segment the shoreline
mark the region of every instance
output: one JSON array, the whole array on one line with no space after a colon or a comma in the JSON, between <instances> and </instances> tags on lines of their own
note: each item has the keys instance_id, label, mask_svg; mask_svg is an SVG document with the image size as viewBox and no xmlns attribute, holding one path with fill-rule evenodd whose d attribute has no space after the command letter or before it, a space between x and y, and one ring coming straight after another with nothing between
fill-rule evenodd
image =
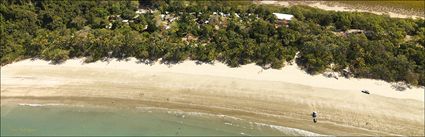
<instances>
[{"instance_id":1,"label":"shoreline","mask_svg":"<svg viewBox=\"0 0 425 137\"><path fill-rule=\"evenodd\" d=\"M176 112L191 113L200 113L212 116L221 116L240 120L272 126L281 127L288 129L295 130L299 133L305 133L308 135L320 136L335 135L344 135L349 133L351 135L379 135L394 136L399 134L385 132L381 132L364 128L345 125L339 125L338 123L334 123L319 121L321 125L326 125L326 128L332 127L337 128L342 131L331 133L330 130L328 134L320 133L322 129L311 129L314 128L318 128L314 125L310 125L311 130L306 130L304 127L306 122L305 119L298 119L290 117L272 117L254 112L247 112L242 110L222 108L210 108L207 106L198 106L191 104L182 104L166 102L147 102L140 100L126 100L122 99L100 98L69 97L68 97L7 97L2 99L2 106L13 106L13 105L33 107L46 107L50 106L61 107L59 106L68 107L100 108L109 109L131 109L148 108L168 110L172 110ZM293 124L289 126L275 121L282 121ZM61 105L54 104L61 101ZM27 102L24 104L18 104L23 102ZM111 99L114 103L110 103ZM304 124L296 124L299 122Z\"/></svg>"},{"instance_id":2,"label":"shoreline","mask_svg":"<svg viewBox=\"0 0 425 137\"><path fill-rule=\"evenodd\" d=\"M160 113L166 113L175 115L184 118L187 116L191 116L207 118L219 118L225 121L228 121L223 124L232 126L239 123L231 123L234 122L244 122L252 124L258 126L264 127L268 127L276 130L284 134L287 134L303 136L325 136L320 134L319 134L299 129L281 126L269 124L254 122L256 121L250 121L243 119L231 116L220 114L215 114L203 112L188 110L184 111L180 109L167 108L161 107L139 106L130 107L130 106L121 107L115 106L109 106L101 105L91 102L93 103L86 102L82 104L78 104L79 102L75 102L72 104L69 102L60 104L54 103L48 103L44 100L37 101L37 99L28 100L24 99L15 99L10 100L0 106L4 107L32 107L39 108L37 107L46 108L57 107L76 108L99 109L106 111L135 111L141 113L153 113L151 112ZM21 102L25 102L25 100L33 103L30 104L28 103L18 103Z\"/></svg>"},{"instance_id":3,"label":"shoreline","mask_svg":"<svg viewBox=\"0 0 425 137\"><path fill-rule=\"evenodd\" d=\"M27 59L1 67L1 99L2 105L12 102L25 103L37 102L55 104L93 104L117 107L131 107L143 106L176 109L184 111L226 115L279 126L304 130L320 134L333 135L423 135L424 115L423 97L424 93L422 88L409 89L403 92L387 91L392 88L390 83L375 80L359 79L340 79L327 78L321 75L311 76L300 70L294 65L285 66L282 70L264 70L260 67L253 64L243 66L239 68L230 68L221 63L197 65L193 60L169 66L164 64L157 64L149 65L141 63L136 63L135 59L124 61L99 62L83 64L81 59L72 59L58 65L50 65L47 61ZM368 95L362 93L356 89L350 90L350 86L357 86L365 83L372 94ZM313 125L309 114L313 111L319 111L319 123ZM380 91L370 89L384 89Z\"/></svg>"}]
</instances>

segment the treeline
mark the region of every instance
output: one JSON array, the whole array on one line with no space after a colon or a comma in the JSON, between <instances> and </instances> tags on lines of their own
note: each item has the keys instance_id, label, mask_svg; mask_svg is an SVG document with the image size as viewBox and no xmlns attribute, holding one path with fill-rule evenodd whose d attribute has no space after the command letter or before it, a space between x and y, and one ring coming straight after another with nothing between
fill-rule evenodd
<instances>
[{"instance_id":1,"label":"treeline","mask_svg":"<svg viewBox=\"0 0 425 137\"><path fill-rule=\"evenodd\" d=\"M40 58L59 63L69 58L80 57L86 57L86 62L90 62L112 58L124 59L130 57L134 57L142 61L155 61L161 58L164 63L176 63L188 59L196 60L201 62L210 63L216 60L223 62L233 67L250 63L255 63L265 68L273 68L278 69L284 67L285 62L289 62L295 59L297 64L309 73L314 74L330 70L338 72L348 77L357 77L379 79L385 80L390 82L403 81L412 85L425 85L425 23L423 19L399 19L367 13L355 13L326 11L302 6L286 7L278 7L253 4L247 1L175 1L171 0L161 1L152 0L132 1L59 1L8 0L0 2L0 25L1 45L0 52L2 65L26 58ZM275 12L293 14L296 18L287 24L280 23L272 13ZM148 11L141 14L136 12L139 7ZM167 16L175 21L165 20Z\"/></svg>"}]
</instances>

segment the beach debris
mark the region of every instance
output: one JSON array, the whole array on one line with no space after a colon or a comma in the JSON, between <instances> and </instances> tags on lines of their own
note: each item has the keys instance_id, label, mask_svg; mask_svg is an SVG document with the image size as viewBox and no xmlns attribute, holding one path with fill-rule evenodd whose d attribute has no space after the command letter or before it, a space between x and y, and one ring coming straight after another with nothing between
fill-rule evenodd
<instances>
[{"instance_id":1,"label":"beach debris","mask_svg":"<svg viewBox=\"0 0 425 137\"><path fill-rule=\"evenodd\" d=\"M328 78L335 78L337 81L339 79L337 75L333 72L324 72L322 75Z\"/></svg>"},{"instance_id":2,"label":"beach debris","mask_svg":"<svg viewBox=\"0 0 425 137\"><path fill-rule=\"evenodd\" d=\"M361 92L366 94L370 94L371 93L367 90L361 90Z\"/></svg>"},{"instance_id":3,"label":"beach debris","mask_svg":"<svg viewBox=\"0 0 425 137\"><path fill-rule=\"evenodd\" d=\"M391 87L397 91L403 91L409 88L411 88L409 85L403 82L395 82L397 83L393 83L392 82Z\"/></svg>"}]
</instances>

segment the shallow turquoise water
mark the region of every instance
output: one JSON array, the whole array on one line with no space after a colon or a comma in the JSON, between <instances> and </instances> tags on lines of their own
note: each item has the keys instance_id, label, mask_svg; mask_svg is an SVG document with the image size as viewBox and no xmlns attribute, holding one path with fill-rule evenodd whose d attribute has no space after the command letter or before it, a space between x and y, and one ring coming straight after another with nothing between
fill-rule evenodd
<instances>
[{"instance_id":1,"label":"shallow turquoise water","mask_svg":"<svg viewBox=\"0 0 425 137\"><path fill-rule=\"evenodd\" d=\"M28 135L32 136L41 135L110 135L110 136L125 135L215 135L294 135L294 133L287 133L274 127L259 124L225 116L221 116L198 113L191 113L159 109L148 109L144 108L132 109L119 109L87 107L57 106L1 106L1 135Z\"/></svg>"}]
</instances>

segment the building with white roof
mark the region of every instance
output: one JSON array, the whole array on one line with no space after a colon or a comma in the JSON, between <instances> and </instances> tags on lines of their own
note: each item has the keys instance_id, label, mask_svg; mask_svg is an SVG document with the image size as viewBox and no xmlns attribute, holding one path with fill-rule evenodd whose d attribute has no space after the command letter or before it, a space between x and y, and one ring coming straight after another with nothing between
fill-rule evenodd
<instances>
[{"instance_id":1,"label":"building with white roof","mask_svg":"<svg viewBox=\"0 0 425 137\"><path fill-rule=\"evenodd\" d=\"M272 13L278 18L276 19L283 20L293 20L291 19L295 16L288 14L276 13Z\"/></svg>"}]
</instances>

